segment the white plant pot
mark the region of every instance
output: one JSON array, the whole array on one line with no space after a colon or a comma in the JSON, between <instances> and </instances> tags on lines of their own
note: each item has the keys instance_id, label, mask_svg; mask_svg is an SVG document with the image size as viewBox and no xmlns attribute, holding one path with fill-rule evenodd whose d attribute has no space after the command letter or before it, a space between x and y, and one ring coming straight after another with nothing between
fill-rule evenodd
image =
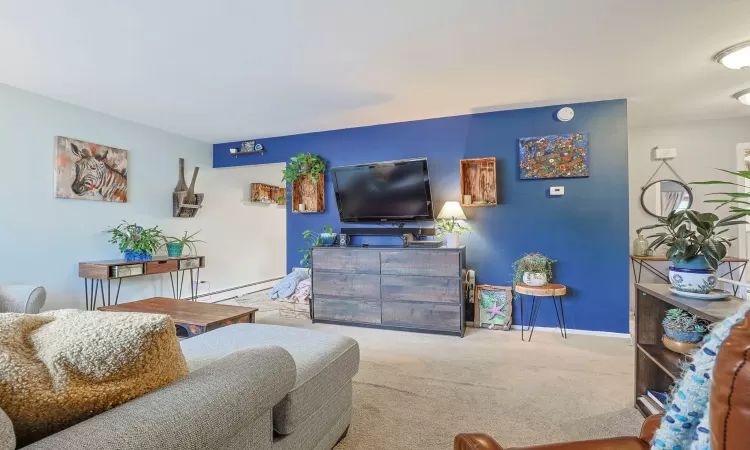
<instances>
[{"instance_id":1,"label":"white plant pot","mask_svg":"<svg viewBox=\"0 0 750 450\"><path fill-rule=\"evenodd\" d=\"M544 273L524 272L522 279L523 283L529 286L535 286L533 287L543 286L548 283L547 275Z\"/></svg>"},{"instance_id":2,"label":"white plant pot","mask_svg":"<svg viewBox=\"0 0 750 450\"><path fill-rule=\"evenodd\" d=\"M679 291L694 293L707 294L715 288L717 281L717 272L709 269L691 269L670 267L669 273L669 277L672 287Z\"/></svg>"},{"instance_id":3,"label":"white plant pot","mask_svg":"<svg viewBox=\"0 0 750 450\"><path fill-rule=\"evenodd\" d=\"M459 245L459 235L455 233L444 233L443 236L443 243L444 241L446 247L451 248L457 248Z\"/></svg>"}]
</instances>

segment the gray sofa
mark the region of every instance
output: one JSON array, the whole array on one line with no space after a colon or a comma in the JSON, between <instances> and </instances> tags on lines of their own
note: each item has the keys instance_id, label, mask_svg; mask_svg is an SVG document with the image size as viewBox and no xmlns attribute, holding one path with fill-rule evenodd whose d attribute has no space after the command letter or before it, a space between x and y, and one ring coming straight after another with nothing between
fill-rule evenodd
<instances>
[{"instance_id":1,"label":"gray sofa","mask_svg":"<svg viewBox=\"0 0 750 450\"><path fill-rule=\"evenodd\" d=\"M342 336L297 328L256 324L236 324L182 341L181 345L191 372L187 377L23 448L31 450L115 450L220 449L329 450L346 434L350 423L352 408L352 379L359 367L359 347L355 340ZM0 416L0 439L4 436Z\"/></svg>"}]
</instances>

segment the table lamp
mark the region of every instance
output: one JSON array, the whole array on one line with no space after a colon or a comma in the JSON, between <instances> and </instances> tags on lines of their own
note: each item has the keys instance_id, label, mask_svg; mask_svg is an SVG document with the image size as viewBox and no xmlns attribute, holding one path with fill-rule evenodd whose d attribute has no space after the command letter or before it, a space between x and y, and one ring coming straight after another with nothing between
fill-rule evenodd
<instances>
[{"instance_id":1,"label":"table lamp","mask_svg":"<svg viewBox=\"0 0 750 450\"><path fill-rule=\"evenodd\" d=\"M446 201L436 218L447 221L439 228L441 228L444 240L447 247L455 248L459 246L459 233L456 233L456 230L464 231L463 230L460 225L455 223L458 220L466 220L467 218L459 202L455 201Z\"/></svg>"}]
</instances>

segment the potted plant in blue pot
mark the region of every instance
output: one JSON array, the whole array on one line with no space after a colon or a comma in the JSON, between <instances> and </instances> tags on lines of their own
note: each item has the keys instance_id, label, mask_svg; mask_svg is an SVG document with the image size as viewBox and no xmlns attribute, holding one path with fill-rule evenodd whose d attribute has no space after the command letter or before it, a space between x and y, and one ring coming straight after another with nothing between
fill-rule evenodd
<instances>
[{"instance_id":1,"label":"potted plant in blue pot","mask_svg":"<svg viewBox=\"0 0 750 450\"><path fill-rule=\"evenodd\" d=\"M708 331L708 322L680 309L674 308L666 311L666 315L662 322L664 332L663 341L666 347L673 351L680 353L687 353L691 350L698 347L704 336Z\"/></svg>"},{"instance_id":2,"label":"potted plant in blue pot","mask_svg":"<svg viewBox=\"0 0 750 450\"><path fill-rule=\"evenodd\" d=\"M717 279L716 272L721 259L726 256L728 247L735 238L727 238L721 235L732 225L745 224L745 220L740 220L746 213L736 213L721 219L717 215L710 213L702 213L692 210L671 211L668 216L659 218L659 223L641 228L638 232L647 229L661 228L665 231L647 237L653 240L648 248L654 249L663 245L667 247L666 257L672 262L669 272L669 280L675 291L688 293L707 294L715 287Z\"/></svg>"},{"instance_id":3,"label":"potted plant in blue pot","mask_svg":"<svg viewBox=\"0 0 750 450\"><path fill-rule=\"evenodd\" d=\"M124 257L125 261L131 262L138 261L147 261L152 260L154 254L162 245L164 238L161 232L157 226L150 228L145 228L135 223L131 224L123 221L123 223L106 231L111 234L109 242L117 244Z\"/></svg>"}]
</instances>

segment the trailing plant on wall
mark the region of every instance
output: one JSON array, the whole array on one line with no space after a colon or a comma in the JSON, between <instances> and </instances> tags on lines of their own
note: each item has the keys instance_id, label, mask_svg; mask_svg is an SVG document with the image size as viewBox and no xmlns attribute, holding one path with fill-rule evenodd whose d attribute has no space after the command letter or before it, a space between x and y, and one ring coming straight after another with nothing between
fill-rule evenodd
<instances>
[{"instance_id":1,"label":"trailing plant on wall","mask_svg":"<svg viewBox=\"0 0 750 450\"><path fill-rule=\"evenodd\" d=\"M743 212L737 212L722 219L711 213L701 213L694 210L680 210L671 212L668 216L658 218L659 223L643 227L637 230L638 233L646 229L662 228L666 231L647 236L647 239L654 239L650 244L649 248L657 248L663 245L667 246L667 258L677 262L689 261L700 256L704 256L708 265L712 270L717 270L720 260L727 255L727 248L735 238L726 238L720 235L730 230L726 227L747 223L743 220L739 220L747 214Z\"/></svg>"},{"instance_id":2,"label":"trailing plant on wall","mask_svg":"<svg viewBox=\"0 0 750 450\"><path fill-rule=\"evenodd\" d=\"M311 266L312 248L320 245L323 243L321 235L325 233L332 234L333 232L331 226L326 224L323 228L323 231L320 233L309 230L303 231L302 235L307 247L300 248L298 251L303 253L303 257L300 261L300 265L306 268L310 268Z\"/></svg>"},{"instance_id":3,"label":"trailing plant on wall","mask_svg":"<svg viewBox=\"0 0 750 450\"><path fill-rule=\"evenodd\" d=\"M532 254L527 254L515 261L512 265L514 272L513 285L514 287L521 282L524 272L535 273L542 273L546 274L548 282L552 282L552 265L555 261L539 253L534 253Z\"/></svg>"},{"instance_id":4,"label":"trailing plant on wall","mask_svg":"<svg viewBox=\"0 0 750 450\"><path fill-rule=\"evenodd\" d=\"M315 182L319 181L319 175L325 172L326 168L326 164L318 155L314 155L310 153L300 153L296 156L291 158L282 172L283 176L282 181L292 183L298 179L306 176L313 179Z\"/></svg>"},{"instance_id":5,"label":"trailing plant on wall","mask_svg":"<svg viewBox=\"0 0 750 450\"><path fill-rule=\"evenodd\" d=\"M157 251L162 245L164 238L161 231L158 226L150 228L145 228L135 223L131 224L124 221L116 227L105 230L111 234L109 242L117 244L120 251L124 252L129 249L145 253L151 255Z\"/></svg>"}]
</instances>

